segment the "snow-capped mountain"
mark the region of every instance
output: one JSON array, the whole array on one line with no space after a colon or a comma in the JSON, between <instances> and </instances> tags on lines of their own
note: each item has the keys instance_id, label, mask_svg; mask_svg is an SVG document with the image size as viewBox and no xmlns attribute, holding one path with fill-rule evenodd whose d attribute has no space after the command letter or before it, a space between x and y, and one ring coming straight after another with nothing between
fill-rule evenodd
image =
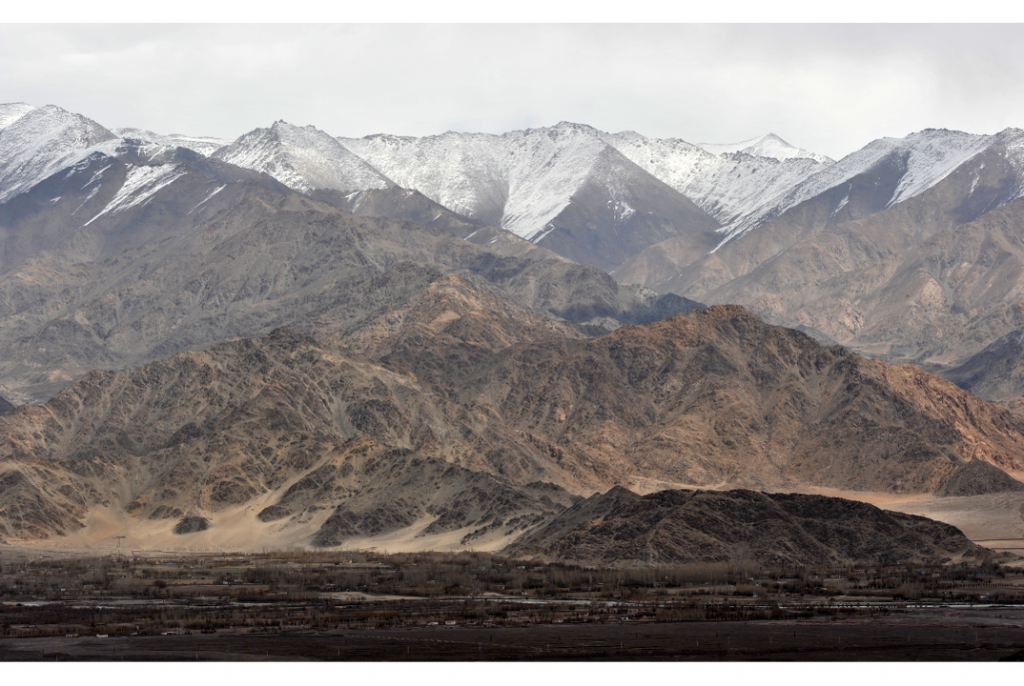
<instances>
[{"instance_id":1,"label":"snow-capped mountain","mask_svg":"<svg viewBox=\"0 0 1024 686\"><path fill-rule=\"evenodd\" d=\"M508 132L504 135L449 133L418 138L380 134L361 138L335 138L313 126L299 127L280 121L230 142L215 138L158 133L132 128L109 130L87 118L56 107L15 103L0 105L0 204L28 190L39 182L98 153L128 164L123 194L108 199L111 215L179 175L177 148L268 175L291 188L352 211L374 192L372 208L385 208L397 219L447 216L445 226L459 224L458 235L468 235L484 225L497 226L560 255L647 284L662 283L698 258L816 198L820 217L806 222L787 239L777 228L760 253L768 254L825 226L864 217L917 196L984 151L998 149L1014 172L997 192L985 186L966 213L975 216L1018 198L1024 185L1024 133L1013 129L991 136L930 129L902 138L881 138L837 162L791 145L772 134L732 144L692 144L683 140L648 138L636 132L606 133L585 125L562 122L556 126ZM410 211L408 198L387 195L403 188L418 191L426 197ZM655 258L642 253L658 245Z\"/></svg>"},{"instance_id":2,"label":"snow-capped mountain","mask_svg":"<svg viewBox=\"0 0 1024 686\"><path fill-rule=\"evenodd\" d=\"M765 206L770 206L778 196L817 172L835 163L829 158L799 149L771 134L741 143L729 145L694 145L678 139L651 139L634 132L622 132L615 134L603 134L602 138L631 160L693 201L722 224L727 225Z\"/></svg>"},{"instance_id":3,"label":"snow-capped mountain","mask_svg":"<svg viewBox=\"0 0 1024 686\"><path fill-rule=\"evenodd\" d=\"M770 158L782 161L792 159L811 159L827 164L834 162L830 158L793 146L774 134L770 133L759 137L737 143L728 144L701 143L697 145L712 154L720 155L742 153L753 156Z\"/></svg>"},{"instance_id":4,"label":"snow-capped mountain","mask_svg":"<svg viewBox=\"0 0 1024 686\"><path fill-rule=\"evenodd\" d=\"M549 229L548 224L568 206L574 193L582 187L607 146L592 127L563 122L553 127L510 132L503 135L448 133L420 138L377 135L359 139L338 139L348 148L402 186L415 189L442 205L471 217L494 223L526 239L536 241Z\"/></svg>"},{"instance_id":5,"label":"snow-capped mountain","mask_svg":"<svg viewBox=\"0 0 1024 686\"><path fill-rule=\"evenodd\" d=\"M429 198L453 211L495 226L501 226L508 195L506 152L501 137L487 134L448 133L420 138L380 134L359 138L338 138L345 147L403 187L418 190Z\"/></svg>"},{"instance_id":6,"label":"snow-capped mountain","mask_svg":"<svg viewBox=\"0 0 1024 686\"><path fill-rule=\"evenodd\" d=\"M27 110L0 131L0 204L30 188L54 173L71 165L87 156L96 145L119 139L115 134L90 119L53 105Z\"/></svg>"},{"instance_id":7,"label":"snow-capped mountain","mask_svg":"<svg viewBox=\"0 0 1024 686\"><path fill-rule=\"evenodd\" d=\"M961 173L975 179L964 188L964 197L949 206L933 206L935 216L948 216L950 221L966 222L1020 197L1024 191L1024 131L1012 128L994 135L977 135L954 131L929 129L901 138L880 138L833 164L823 165L790 187L760 195L758 201L747 204L743 213L720 229L721 241L714 250L718 257L700 260L707 265L696 270L688 266L696 263L687 247L667 242L652 246L614 270L617 279L703 298L705 289L721 287L731 279L738 279L783 250L826 229L865 218L918 197L954 173ZM987 155L995 155L985 170ZM746 156L742 153L725 153L726 156Z\"/></svg>"},{"instance_id":8,"label":"snow-capped mountain","mask_svg":"<svg viewBox=\"0 0 1024 686\"><path fill-rule=\"evenodd\" d=\"M73 167L96 152L144 163L159 163L180 146L205 156L230 142L221 139L173 134L166 136L139 129L125 129L109 130L91 119L53 105L38 107L24 103L0 104L0 204L25 192L53 174Z\"/></svg>"},{"instance_id":9,"label":"snow-capped mountain","mask_svg":"<svg viewBox=\"0 0 1024 686\"><path fill-rule=\"evenodd\" d=\"M770 204L754 208L724 229L725 239L730 240L759 226L803 202L848 183L854 178L875 170L889 169L884 174L889 183L879 184L878 192L886 195L878 198L879 209L884 209L918 195L940 181L962 164L982 151L1006 138L1011 134L979 135L941 129L927 129L902 138L884 138L876 140L832 165L823 168L792 187Z\"/></svg>"},{"instance_id":10,"label":"snow-capped mountain","mask_svg":"<svg viewBox=\"0 0 1024 686\"><path fill-rule=\"evenodd\" d=\"M879 139L813 176L785 194L773 211L732 226L735 236L695 261L688 246L665 240L625 261L612 275L621 282L639 284L706 302L742 304L764 318L788 326L802 326L870 356L938 365L958 364L1000 337L1024 327L1024 314L1019 306L1024 288L1020 234L1024 197L1024 131L1010 128L992 136L928 129L902 138Z\"/></svg>"},{"instance_id":11,"label":"snow-capped mountain","mask_svg":"<svg viewBox=\"0 0 1024 686\"><path fill-rule=\"evenodd\" d=\"M218 149L230 144L231 140L212 137L194 136L179 134L162 135L151 131L135 128L119 128L112 131L121 138L143 141L170 148L181 147L191 150L205 156L209 156Z\"/></svg>"},{"instance_id":12,"label":"snow-capped mountain","mask_svg":"<svg viewBox=\"0 0 1024 686\"><path fill-rule=\"evenodd\" d=\"M796 148L772 134L734 145L694 145L678 139L651 139L634 132L605 133L588 126L563 122L554 127L512 132L502 135L448 133L421 138L382 135L339 139L348 148L402 186L414 188L451 210L500 226L532 241L543 237L551 220L567 207L573 194L583 186L602 152L609 146L651 175L675 189L721 223L728 224L774 199L811 175L835 163L828 158Z\"/></svg>"},{"instance_id":13,"label":"snow-capped mountain","mask_svg":"<svg viewBox=\"0 0 1024 686\"><path fill-rule=\"evenodd\" d=\"M623 156L605 140L602 133L589 126L564 122L552 127L509 132L502 135L448 133L421 138L376 135L358 139L340 138L344 145L401 186L415 189L442 205L473 218L493 224L569 258L607 269L654 241L685 235L692 236L693 249L703 249L704 235L718 224L689 200Z\"/></svg>"},{"instance_id":14,"label":"snow-capped mountain","mask_svg":"<svg viewBox=\"0 0 1024 686\"><path fill-rule=\"evenodd\" d=\"M269 128L257 129L244 135L234 142L213 153L213 157L238 166L266 173L292 189L305 193L318 189L349 191L387 188L394 185L392 181L348 150L336 140L313 126L298 127L279 120Z\"/></svg>"}]
</instances>

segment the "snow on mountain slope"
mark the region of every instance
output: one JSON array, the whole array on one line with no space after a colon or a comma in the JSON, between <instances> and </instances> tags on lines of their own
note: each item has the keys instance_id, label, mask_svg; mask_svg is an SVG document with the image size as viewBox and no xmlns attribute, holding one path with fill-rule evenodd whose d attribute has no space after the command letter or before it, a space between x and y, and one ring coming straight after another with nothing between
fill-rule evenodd
<instances>
[{"instance_id":1,"label":"snow on mountain slope","mask_svg":"<svg viewBox=\"0 0 1024 686\"><path fill-rule=\"evenodd\" d=\"M15 121L36 108L35 106L25 103L8 103L4 104L0 104L0 129L6 128Z\"/></svg>"},{"instance_id":2,"label":"snow on mountain slope","mask_svg":"<svg viewBox=\"0 0 1024 686\"><path fill-rule=\"evenodd\" d=\"M567 190L568 202L557 195L551 195L556 212L530 240L578 263L597 267L606 271L611 270L636 253L664 240L679 239L683 250L698 258L716 245L718 222L680 193L642 169L612 147L603 145L592 160L586 158L585 174L562 176L574 184ZM550 182L544 190L558 190L557 184ZM538 193L532 197L544 197Z\"/></svg>"},{"instance_id":3,"label":"snow on mountain slope","mask_svg":"<svg viewBox=\"0 0 1024 686\"><path fill-rule=\"evenodd\" d=\"M0 130L0 204L25 191L49 176L85 157L99 144L117 140L116 135L88 118L51 105L40 108L31 109Z\"/></svg>"},{"instance_id":4,"label":"snow on mountain slope","mask_svg":"<svg viewBox=\"0 0 1024 686\"><path fill-rule=\"evenodd\" d=\"M567 206L573 193L583 185L603 148L610 146L651 175L684 195L722 224L736 220L752 208L766 204L833 161L798 149L771 135L733 146L744 151L715 154L679 139L650 139L633 132L608 134L587 126L563 122L553 127L510 132L503 135L446 133L439 136L418 138L383 135L338 139L349 149L402 186L417 189L436 202L462 214L494 224L535 241L544 235L548 223Z\"/></svg>"},{"instance_id":5,"label":"snow on mountain slope","mask_svg":"<svg viewBox=\"0 0 1024 686\"><path fill-rule=\"evenodd\" d=\"M305 193L318 189L346 191L388 188L394 183L330 136L312 126L296 127L280 120L267 129L257 129L242 136L231 144L216 151L211 157L242 167L266 173L294 190Z\"/></svg>"},{"instance_id":6,"label":"snow on mountain slope","mask_svg":"<svg viewBox=\"0 0 1024 686\"><path fill-rule=\"evenodd\" d=\"M415 189L449 209L501 227L534 242L540 240L550 228L549 223L569 206L574 194L590 181L607 187L614 203L621 202L623 180L596 176L603 155L611 148L606 134L586 125L561 122L557 126L509 132L502 135L449 133L421 138L376 135L358 139L339 138L345 146L402 186Z\"/></svg>"},{"instance_id":7,"label":"snow on mountain slope","mask_svg":"<svg viewBox=\"0 0 1024 686\"><path fill-rule=\"evenodd\" d=\"M907 137L904 144L909 153L907 164L907 172L889 203L890 206L916 195L925 190L944 178L963 162L980 152L991 144L993 137L976 135L960 132L940 130L926 130Z\"/></svg>"},{"instance_id":8,"label":"snow on mountain slope","mask_svg":"<svg viewBox=\"0 0 1024 686\"><path fill-rule=\"evenodd\" d=\"M960 165L992 144L996 137L939 129L927 129L902 138L887 138L879 139L810 176L771 203L756 208L722 230L726 242L781 214L787 210L828 190L837 187L888 159L903 167L902 178L885 206L890 206L915 196L939 182Z\"/></svg>"},{"instance_id":9,"label":"snow on mountain slope","mask_svg":"<svg viewBox=\"0 0 1024 686\"><path fill-rule=\"evenodd\" d=\"M772 158L780 161L803 158L810 159L824 163L834 162L830 158L795 147L774 134L767 134L760 137L732 144L716 144L702 143L697 145L712 154L720 155L738 153L744 153L751 156Z\"/></svg>"},{"instance_id":10,"label":"snow on mountain slope","mask_svg":"<svg viewBox=\"0 0 1024 686\"><path fill-rule=\"evenodd\" d=\"M160 190L187 172L183 164L167 164L155 166L129 167L124 183L113 198L103 209L84 224L87 226L100 217L109 214L113 214L143 204Z\"/></svg>"},{"instance_id":11,"label":"snow on mountain slope","mask_svg":"<svg viewBox=\"0 0 1024 686\"><path fill-rule=\"evenodd\" d=\"M1024 129L1012 128L1008 128L998 133L994 138L994 142L1004 147L1006 158L1014 169L1016 169L1022 180L1022 183L1013 199L1024 196Z\"/></svg>"},{"instance_id":12,"label":"snow on mountain slope","mask_svg":"<svg viewBox=\"0 0 1024 686\"><path fill-rule=\"evenodd\" d=\"M491 223L534 242L543 235L546 225L567 207L573 195L585 182L600 154L607 146L592 127L563 122L553 127L515 131L501 135L448 133L421 138L379 135L358 139L340 138L341 143L403 187L414 188L436 202L456 212Z\"/></svg>"},{"instance_id":13,"label":"snow on mountain slope","mask_svg":"<svg viewBox=\"0 0 1024 686\"><path fill-rule=\"evenodd\" d=\"M209 156L218 149L232 143L231 140L212 137L190 136L179 134L162 135L146 130L135 128L119 128L112 131L121 138L130 138L153 143L166 147L182 147L193 151L205 156Z\"/></svg>"},{"instance_id":14,"label":"snow on mountain slope","mask_svg":"<svg viewBox=\"0 0 1024 686\"><path fill-rule=\"evenodd\" d=\"M686 196L724 225L733 222L756 209L769 204L778 196L833 162L829 158L800 150L771 135L733 145L697 146L678 139L651 139L632 131L613 134L602 134L602 138L633 162Z\"/></svg>"},{"instance_id":15,"label":"snow on mountain slope","mask_svg":"<svg viewBox=\"0 0 1024 686\"><path fill-rule=\"evenodd\" d=\"M415 189L438 204L482 222L496 226L579 263L607 270L655 242L682 236L696 254L703 254L714 246L718 222L682 194L632 161L605 140L606 134L586 125L563 122L551 127L514 131L502 135L449 133L421 138L378 135L357 139L338 139L348 148L403 187Z\"/></svg>"},{"instance_id":16,"label":"snow on mountain slope","mask_svg":"<svg viewBox=\"0 0 1024 686\"><path fill-rule=\"evenodd\" d=\"M359 138L338 138L343 145L400 186L417 190L435 202L455 212L500 227L508 197L507 160L509 155L501 136L486 134L467 134L448 132L443 134L419 138L380 134Z\"/></svg>"},{"instance_id":17,"label":"snow on mountain slope","mask_svg":"<svg viewBox=\"0 0 1024 686\"><path fill-rule=\"evenodd\" d=\"M570 203L573 195L587 181L606 146L591 127L563 122L549 129L518 131L506 135L508 198L501 227L535 243L543 237L549 222L560 214ZM600 181L610 189L613 199L623 191L616 187L620 180L606 177Z\"/></svg>"}]
</instances>

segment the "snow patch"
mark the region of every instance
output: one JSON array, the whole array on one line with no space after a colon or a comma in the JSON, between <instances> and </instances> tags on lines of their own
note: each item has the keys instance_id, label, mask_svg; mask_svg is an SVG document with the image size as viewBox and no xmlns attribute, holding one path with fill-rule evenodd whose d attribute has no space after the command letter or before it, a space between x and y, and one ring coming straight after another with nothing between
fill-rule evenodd
<instances>
[{"instance_id":1,"label":"snow patch","mask_svg":"<svg viewBox=\"0 0 1024 686\"><path fill-rule=\"evenodd\" d=\"M217 188L188 212L186 216L189 215L216 195L227 187L227 183Z\"/></svg>"},{"instance_id":2,"label":"snow patch","mask_svg":"<svg viewBox=\"0 0 1024 686\"><path fill-rule=\"evenodd\" d=\"M107 206L82 226L87 226L100 217L109 214L118 213L147 202L154 194L186 173L186 169L181 165L168 164L150 167L129 167L125 181L115 196Z\"/></svg>"},{"instance_id":3,"label":"snow patch","mask_svg":"<svg viewBox=\"0 0 1024 686\"><path fill-rule=\"evenodd\" d=\"M86 184L81 187L81 190L84 190L94 183L96 183L101 177L104 172L109 169L113 165L107 165L98 171L94 173L90 179Z\"/></svg>"},{"instance_id":4,"label":"snow patch","mask_svg":"<svg viewBox=\"0 0 1024 686\"><path fill-rule=\"evenodd\" d=\"M551 233L555 228L553 225L550 224L537 231L532 235L526 237L530 242L537 243Z\"/></svg>"},{"instance_id":5,"label":"snow patch","mask_svg":"<svg viewBox=\"0 0 1024 686\"><path fill-rule=\"evenodd\" d=\"M101 187L98 185L93 188L80 204L71 214L73 217L78 211L82 209L86 203L94 197Z\"/></svg>"},{"instance_id":6,"label":"snow patch","mask_svg":"<svg viewBox=\"0 0 1024 686\"><path fill-rule=\"evenodd\" d=\"M626 221L637 212L626 202L609 200L607 204L611 207L616 222L618 223Z\"/></svg>"},{"instance_id":7,"label":"snow patch","mask_svg":"<svg viewBox=\"0 0 1024 686\"><path fill-rule=\"evenodd\" d=\"M847 194L839 203L832 213L832 216L834 216L844 207L848 204L849 198L849 194Z\"/></svg>"}]
</instances>

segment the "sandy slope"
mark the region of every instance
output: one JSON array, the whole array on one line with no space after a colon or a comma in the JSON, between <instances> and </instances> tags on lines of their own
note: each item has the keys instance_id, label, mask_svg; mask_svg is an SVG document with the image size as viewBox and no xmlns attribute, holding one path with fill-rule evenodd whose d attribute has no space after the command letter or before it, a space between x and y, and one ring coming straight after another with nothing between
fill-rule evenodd
<instances>
[{"instance_id":1,"label":"sandy slope","mask_svg":"<svg viewBox=\"0 0 1024 686\"><path fill-rule=\"evenodd\" d=\"M1000 493L979 496L921 499L889 503L884 507L897 511L925 516L957 526L973 541L997 550L1016 548L1013 552L1024 555L1024 493Z\"/></svg>"},{"instance_id":2,"label":"sandy slope","mask_svg":"<svg viewBox=\"0 0 1024 686\"><path fill-rule=\"evenodd\" d=\"M118 536L125 536L120 542L120 550L142 552L178 551L183 552L247 552L309 548L298 543L317 531L331 513L328 509L298 526L285 526L278 522L263 523L252 515L274 500L271 496L266 503L252 503L208 516L211 526L207 530L184 535L172 533L177 520L136 520L115 509L98 507L91 510L85 519L86 528L64 538L40 542L12 541L0 548L5 556L19 551L24 554L73 555L106 555L118 550ZM423 531L438 518L427 515L408 527L379 536L354 538L346 541L342 550L375 550L381 552L466 551L495 552L507 546L518 534L506 536L496 532L476 539L469 545L460 544L461 539L474 530L472 526L431 536Z\"/></svg>"}]
</instances>

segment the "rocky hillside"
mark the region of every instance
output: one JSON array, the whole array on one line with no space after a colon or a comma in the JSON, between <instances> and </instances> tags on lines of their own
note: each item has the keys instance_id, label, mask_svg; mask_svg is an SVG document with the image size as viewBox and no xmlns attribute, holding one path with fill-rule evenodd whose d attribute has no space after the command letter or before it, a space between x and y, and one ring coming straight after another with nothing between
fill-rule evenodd
<instances>
[{"instance_id":1,"label":"rocky hillside","mask_svg":"<svg viewBox=\"0 0 1024 686\"><path fill-rule=\"evenodd\" d=\"M0 515L8 537L42 537L75 532L101 508L136 533L189 516L205 516L215 528L247 525L251 536L269 532L328 545L406 532L503 545L583 496L621 483L645 492L673 486L749 487L795 491L818 487L925 494L981 481L963 464L990 463L981 477L993 483L1024 466L1024 424L1006 411L914 367L893 367L817 343L802 333L767 325L735 305L699 310L587 340L566 326L511 305L455 276L443 276L412 289L401 308L384 299L372 313L341 327L332 316L314 322L334 344L281 330L261 339L236 341L120 372L92 372L42 406L22 406L0 417Z\"/></svg>"},{"instance_id":2,"label":"rocky hillside","mask_svg":"<svg viewBox=\"0 0 1024 686\"><path fill-rule=\"evenodd\" d=\"M224 344L203 352L186 353L127 372L93 372L43 406L25 406L3 416L0 434L0 519L5 537L37 538L70 533L82 527L89 511L98 507L113 509L129 528L206 513L217 527L218 517L243 507L266 528L296 526L312 519L323 525L314 542L335 546L347 538L391 532L425 519L431 534L462 530L462 537L489 525L487 533L504 539L571 504L573 497L557 485L530 484L530 477L545 465L502 465L502 445L477 455L487 437L474 436L471 426L483 424L483 411L445 404L410 375L391 371L345 349L322 349L310 339L281 330L261 340Z\"/></svg>"},{"instance_id":3,"label":"rocky hillside","mask_svg":"<svg viewBox=\"0 0 1024 686\"><path fill-rule=\"evenodd\" d=\"M997 401L1009 401L1024 396L1024 329L1017 329L996 340L958 366L943 371L942 375L960 386L982 397Z\"/></svg>"},{"instance_id":4,"label":"rocky hillside","mask_svg":"<svg viewBox=\"0 0 1024 686\"><path fill-rule=\"evenodd\" d=\"M1024 491L1024 483L1013 478L993 465L983 461L978 460L965 463L954 471L945 481L935 494L940 497L951 497L985 495L995 493L1018 492Z\"/></svg>"},{"instance_id":5,"label":"rocky hillside","mask_svg":"<svg viewBox=\"0 0 1024 686\"><path fill-rule=\"evenodd\" d=\"M941 561L983 557L990 552L970 542L957 528L917 516L885 511L866 503L814 495L760 493L747 490L714 491L666 490L641 497L620 489L592 497L568 509L550 523L518 539L503 552L516 556L530 556L594 566L752 561L761 564L844 565L854 563L883 563Z\"/></svg>"},{"instance_id":6,"label":"rocky hillside","mask_svg":"<svg viewBox=\"0 0 1024 686\"><path fill-rule=\"evenodd\" d=\"M179 149L146 165L96 153L69 172L53 176L0 208L0 338L9 353L0 363L0 388L15 402L42 401L89 370L122 368L238 337L260 336L281 325L309 331L309 319L332 319L343 327L387 303L399 305L413 290L446 273L456 272L537 313L578 321L607 316L622 322L639 321L651 312L672 313L675 296L663 300L650 289L619 285L604 272L525 251L523 258L501 256L447 230L378 217L360 217L293 192L271 178ZM521 248L505 243L509 253ZM499 235L489 240L502 246Z\"/></svg>"},{"instance_id":7,"label":"rocky hillside","mask_svg":"<svg viewBox=\"0 0 1024 686\"><path fill-rule=\"evenodd\" d=\"M607 336L587 341L562 341L513 347L475 372L467 360L451 359L449 373L468 380L461 397L492 407L505 422L556 445L560 463L575 464L582 475L594 464L616 476L613 482L586 479L591 487L657 482L712 487L736 486L797 490L807 483L847 489L899 492L933 492L962 462L980 458L1011 471L1024 465L1024 424L999 406L988 404L942 379L911 366L891 366L855 355L840 347L824 347L800 332L768 325L738 306L716 306L636 327L624 327ZM436 356L428 350L407 352L401 359L415 370L419 360Z\"/></svg>"}]
</instances>

